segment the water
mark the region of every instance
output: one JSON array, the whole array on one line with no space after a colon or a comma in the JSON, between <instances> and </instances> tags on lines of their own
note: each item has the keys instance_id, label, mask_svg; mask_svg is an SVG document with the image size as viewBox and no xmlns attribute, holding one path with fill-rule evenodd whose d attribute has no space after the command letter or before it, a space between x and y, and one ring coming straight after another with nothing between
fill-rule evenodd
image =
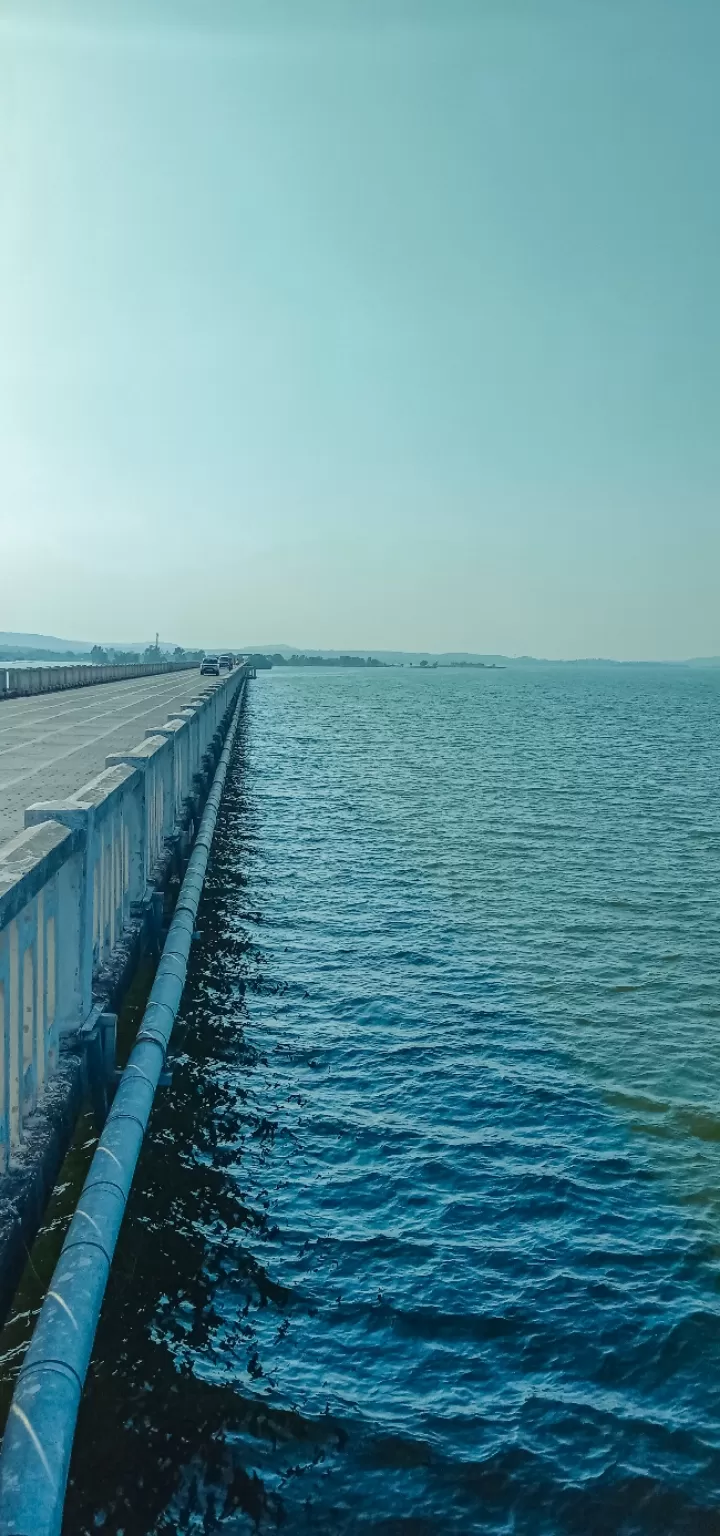
<instances>
[{"instance_id":1,"label":"water","mask_svg":"<svg viewBox=\"0 0 720 1536\"><path fill-rule=\"evenodd\" d=\"M30 668L42 668L75 665L93 665L86 656L64 656L60 660L50 659L44 659L40 660L23 658L16 659L0 658L0 671L19 668L25 669Z\"/></svg>"},{"instance_id":2,"label":"water","mask_svg":"<svg viewBox=\"0 0 720 1536\"><path fill-rule=\"evenodd\" d=\"M720 988L718 973L720 671L565 668L533 672L279 672L257 678L229 781L177 1036L174 1085L157 1106L109 1291L74 1455L66 1532L148 1532L495 1533L720 1532Z\"/></svg>"}]
</instances>

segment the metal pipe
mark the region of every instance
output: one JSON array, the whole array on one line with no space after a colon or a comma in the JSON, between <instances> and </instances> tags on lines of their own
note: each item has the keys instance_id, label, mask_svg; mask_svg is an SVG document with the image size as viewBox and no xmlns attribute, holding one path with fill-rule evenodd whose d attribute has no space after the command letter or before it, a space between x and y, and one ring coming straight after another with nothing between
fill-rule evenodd
<instances>
[{"instance_id":1,"label":"metal pipe","mask_svg":"<svg viewBox=\"0 0 720 1536\"><path fill-rule=\"evenodd\" d=\"M16 1384L0 1454L0 1536L58 1536L61 1530L65 1493L77 1416L113 1255L158 1082L165 1065L167 1049L183 991L193 931L223 789L246 686L244 681L207 801L143 1019L95 1153Z\"/></svg>"}]
</instances>

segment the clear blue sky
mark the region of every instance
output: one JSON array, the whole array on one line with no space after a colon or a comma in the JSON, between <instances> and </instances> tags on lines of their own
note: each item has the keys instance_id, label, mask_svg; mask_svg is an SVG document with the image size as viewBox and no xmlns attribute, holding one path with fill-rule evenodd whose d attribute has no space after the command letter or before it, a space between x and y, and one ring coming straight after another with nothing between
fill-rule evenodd
<instances>
[{"instance_id":1,"label":"clear blue sky","mask_svg":"<svg viewBox=\"0 0 720 1536\"><path fill-rule=\"evenodd\" d=\"M285 641L302 645L464 649L553 655L680 656L720 652L720 182L719 0L414 0L2 0L0 29L0 627L119 639L160 634L189 642Z\"/></svg>"}]
</instances>

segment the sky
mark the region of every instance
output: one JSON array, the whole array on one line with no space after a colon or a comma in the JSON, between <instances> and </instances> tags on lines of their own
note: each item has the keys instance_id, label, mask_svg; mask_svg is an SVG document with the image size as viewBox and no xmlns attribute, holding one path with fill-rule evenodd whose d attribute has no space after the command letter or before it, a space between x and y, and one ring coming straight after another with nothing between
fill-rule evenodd
<instances>
[{"instance_id":1,"label":"sky","mask_svg":"<svg viewBox=\"0 0 720 1536\"><path fill-rule=\"evenodd\" d=\"M283 642L303 647L392 648L634 658L720 654L720 232L719 0L222 0L0 0L0 628L120 641L155 635L193 645Z\"/></svg>"}]
</instances>

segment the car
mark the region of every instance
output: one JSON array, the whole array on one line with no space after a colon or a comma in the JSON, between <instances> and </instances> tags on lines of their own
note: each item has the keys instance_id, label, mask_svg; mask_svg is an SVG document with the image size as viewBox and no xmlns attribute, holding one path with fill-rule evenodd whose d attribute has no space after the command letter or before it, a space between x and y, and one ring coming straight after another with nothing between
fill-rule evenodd
<instances>
[{"instance_id":1,"label":"car","mask_svg":"<svg viewBox=\"0 0 720 1536\"><path fill-rule=\"evenodd\" d=\"M219 657L219 665L220 669L232 670L235 663L232 653L221 653Z\"/></svg>"},{"instance_id":2,"label":"car","mask_svg":"<svg viewBox=\"0 0 720 1536\"><path fill-rule=\"evenodd\" d=\"M200 675L220 676L220 664L217 655L206 655L203 659L200 666Z\"/></svg>"}]
</instances>

